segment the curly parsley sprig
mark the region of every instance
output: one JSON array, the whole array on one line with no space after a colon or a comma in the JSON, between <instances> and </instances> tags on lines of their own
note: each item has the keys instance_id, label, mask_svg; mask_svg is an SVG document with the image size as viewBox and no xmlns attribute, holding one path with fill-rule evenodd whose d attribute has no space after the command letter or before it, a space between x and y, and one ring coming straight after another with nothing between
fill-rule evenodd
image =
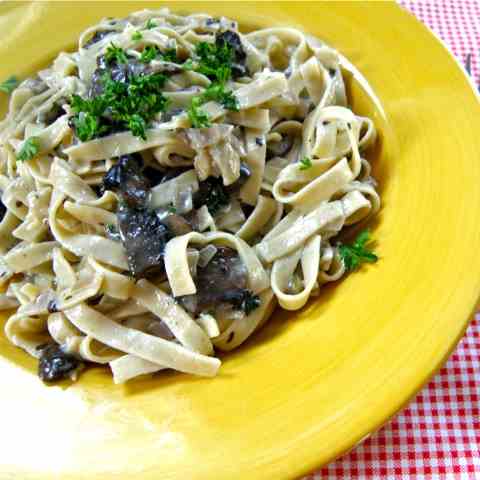
<instances>
[{"instance_id":1,"label":"curly parsley sprig","mask_svg":"<svg viewBox=\"0 0 480 480\"><path fill-rule=\"evenodd\" d=\"M304 158L300 160L300 165L299 169L301 170L305 170L309 169L313 166L311 158L308 157L304 157Z\"/></svg>"},{"instance_id":2,"label":"curly parsley sprig","mask_svg":"<svg viewBox=\"0 0 480 480\"><path fill-rule=\"evenodd\" d=\"M35 157L39 153L40 149L40 142L39 138L35 136L32 136L26 139L21 148L17 156L17 161L24 161L29 160Z\"/></svg>"},{"instance_id":3,"label":"curly parsley sprig","mask_svg":"<svg viewBox=\"0 0 480 480\"><path fill-rule=\"evenodd\" d=\"M371 251L372 250L366 246L370 241L370 232L367 230L363 230L357 237L351 245L344 244L339 246L339 254L343 261L347 271L351 271L355 270L363 263L373 263L378 260L378 256Z\"/></svg>"},{"instance_id":4,"label":"curly parsley sprig","mask_svg":"<svg viewBox=\"0 0 480 480\"><path fill-rule=\"evenodd\" d=\"M226 43L220 45L212 44L205 42L200 42L195 49L196 61L189 59L183 65L184 70L192 70L207 76L212 82L210 86L201 94L193 98L187 113L193 128L198 128L207 127L211 125L208 114L199 107L209 101L215 101L221 104L228 110L239 111L239 105L238 101L233 93L225 88L225 84L231 77L231 65L233 60L234 54L231 46Z\"/></svg>"},{"instance_id":5,"label":"curly parsley sprig","mask_svg":"<svg viewBox=\"0 0 480 480\"><path fill-rule=\"evenodd\" d=\"M166 80L166 76L159 73L148 75L142 75L132 76L127 83L114 81L108 73L102 78L103 88L102 94L91 99L84 99L77 95L72 95L71 106L75 115L72 120L76 130L77 135L81 141L88 141L113 131L124 129L130 130L132 134L145 140L147 127L157 113L165 111L168 105L168 99L163 95L162 90Z\"/></svg>"}]
</instances>

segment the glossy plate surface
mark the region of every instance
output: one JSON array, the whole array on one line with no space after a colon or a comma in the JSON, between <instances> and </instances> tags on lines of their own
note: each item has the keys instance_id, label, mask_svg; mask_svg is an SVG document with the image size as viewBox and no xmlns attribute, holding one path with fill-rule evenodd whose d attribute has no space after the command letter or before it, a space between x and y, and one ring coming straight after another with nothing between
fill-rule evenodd
<instances>
[{"instance_id":1,"label":"glossy plate surface","mask_svg":"<svg viewBox=\"0 0 480 480\"><path fill-rule=\"evenodd\" d=\"M131 478L142 480L280 479L296 477L339 455L378 427L404 404L443 362L464 331L480 290L480 224L477 213L480 202L480 105L467 79L445 48L410 15L391 3L359 2L320 3L204 2L171 4L180 12L204 11L236 18L247 28L274 25L295 26L320 37L341 51L368 79L379 100L370 96L360 77L349 80L354 110L373 117L380 132L380 143L374 154L374 173L379 181L384 208L372 227L381 261L325 289L320 297L294 316L276 312L271 322L241 349L225 357L218 379L200 379L178 374L167 374L116 387L107 369L90 369L77 384L46 387L36 378L36 362L0 337L0 419L2 443L0 479L78 479L103 480ZM104 16L120 16L147 6L154 9L158 4L137 2L42 3L4 4L0 7L0 79L14 73L22 77L45 65L58 51L72 47L81 31Z\"/></svg>"}]
</instances>

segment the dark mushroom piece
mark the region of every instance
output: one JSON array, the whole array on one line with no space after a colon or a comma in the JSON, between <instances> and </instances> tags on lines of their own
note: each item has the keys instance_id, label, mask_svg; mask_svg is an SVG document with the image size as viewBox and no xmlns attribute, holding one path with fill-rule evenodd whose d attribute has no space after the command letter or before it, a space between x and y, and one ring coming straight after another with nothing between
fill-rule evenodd
<instances>
[{"instance_id":1,"label":"dark mushroom piece","mask_svg":"<svg viewBox=\"0 0 480 480\"><path fill-rule=\"evenodd\" d=\"M171 232L166 225L162 223L155 212L144 209L139 210L124 204L119 207L117 214L118 223L121 240L125 248L130 272L137 278L145 276L148 274L164 272L164 252L166 243L172 238Z\"/></svg>"},{"instance_id":2,"label":"dark mushroom piece","mask_svg":"<svg viewBox=\"0 0 480 480\"><path fill-rule=\"evenodd\" d=\"M114 31L110 30L103 30L99 31L96 31L94 35L84 44L84 48L88 49L91 46L98 42L112 33L114 33Z\"/></svg>"},{"instance_id":3,"label":"dark mushroom piece","mask_svg":"<svg viewBox=\"0 0 480 480\"><path fill-rule=\"evenodd\" d=\"M211 215L214 215L229 203L229 195L224 186L221 178L209 177L207 179L199 183L199 189L193 196L193 206L198 209L204 205L206 205Z\"/></svg>"},{"instance_id":4,"label":"dark mushroom piece","mask_svg":"<svg viewBox=\"0 0 480 480\"><path fill-rule=\"evenodd\" d=\"M150 187L150 183L141 170L143 163L140 155L125 155L120 157L118 162L108 170L103 179L103 189L114 191L119 194L126 203L132 207L143 207L147 200Z\"/></svg>"},{"instance_id":5,"label":"dark mushroom piece","mask_svg":"<svg viewBox=\"0 0 480 480\"><path fill-rule=\"evenodd\" d=\"M55 343L49 343L49 344L41 346L41 354L38 367L38 376L45 382L51 382L63 379L79 367L80 363L78 359L72 355L65 353L59 345Z\"/></svg>"},{"instance_id":6,"label":"dark mushroom piece","mask_svg":"<svg viewBox=\"0 0 480 480\"><path fill-rule=\"evenodd\" d=\"M217 33L215 42L217 47L221 48L225 45L229 45L233 52L232 73L232 77L236 78L248 75L248 70L245 63L247 56L242 44L240 37L237 33L231 30L228 30L218 34Z\"/></svg>"},{"instance_id":7,"label":"dark mushroom piece","mask_svg":"<svg viewBox=\"0 0 480 480\"><path fill-rule=\"evenodd\" d=\"M221 178L213 177L209 177L205 180L199 183L199 190L193 195L193 203L195 208L199 208L204 205L206 205L211 215L215 215L217 213L224 207L228 205L230 200L230 195L238 191L241 187L247 181L251 174L250 168L245 164L242 163L240 167L240 175L237 181L231 185L225 187Z\"/></svg>"},{"instance_id":8,"label":"dark mushroom piece","mask_svg":"<svg viewBox=\"0 0 480 480\"><path fill-rule=\"evenodd\" d=\"M241 309L248 313L257 306L257 297L253 295L246 289L248 277L248 272L243 262L236 251L230 248L221 246L217 246L217 252L205 267L197 266L197 273L195 280L197 291L196 295L188 295L183 297L179 297L179 300L185 308L195 314L214 308L223 303L228 303L233 304L234 308Z\"/></svg>"},{"instance_id":9,"label":"dark mushroom piece","mask_svg":"<svg viewBox=\"0 0 480 480\"><path fill-rule=\"evenodd\" d=\"M88 98L93 98L102 94L104 89L104 81L103 81L105 74L109 75L113 81L124 83L128 83L133 76L146 75L152 72L151 71L150 67L134 58L128 58L128 63L109 62L104 55L97 57L97 64L98 68L92 74L90 87L88 93Z\"/></svg>"},{"instance_id":10,"label":"dark mushroom piece","mask_svg":"<svg viewBox=\"0 0 480 480\"><path fill-rule=\"evenodd\" d=\"M274 157L283 157L289 153L293 146L293 138L288 135L282 135L282 139L277 142L269 142L267 145L267 153L266 158L268 160Z\"/></svg>"}]
</instances>

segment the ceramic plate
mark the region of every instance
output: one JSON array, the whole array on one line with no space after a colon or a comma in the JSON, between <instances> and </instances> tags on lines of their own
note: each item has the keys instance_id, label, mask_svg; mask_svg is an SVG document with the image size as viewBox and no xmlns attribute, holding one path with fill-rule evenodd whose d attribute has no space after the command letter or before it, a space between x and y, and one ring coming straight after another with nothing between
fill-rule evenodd
<instances>
[{"instance_id":1,"label":"ceramic plate","mask_svg":"<svg viewBox=\"0 0 480 480\"><path fill-rule=\"evenodd\" d=\"M477 213L480 202L480 110L478 98L452 56L421 24L394 4L381 2L247 3L177 3L170 6L180 12L203 11L237 18L245 28L276 25L296 26L327 41L342 52L360 71L347 75L353 109L374 119L381 137L372 159L383 202L383 209L371 228L382 260L325 289L320 297L295 314L276 313L268 325L237 351L225 356L219 377L210 380L178 374L165 374L115 387L108 369L95 368L86 372L77 384L45 387L36 376L36 361L0 338L0 418L1 432L0 478L5 479L120 479L153 480L270 479L293 478L331 460L371 433L402 407L442 364L464 331L480 290L480 224ZM136 2L42 3L2 3L0 10L0 79L14 73L22 77L45 65L61 50L72 47L80 32L104 16L121 16L147 6L155 9L159 4Z\"/></svg>"}]
</instances>

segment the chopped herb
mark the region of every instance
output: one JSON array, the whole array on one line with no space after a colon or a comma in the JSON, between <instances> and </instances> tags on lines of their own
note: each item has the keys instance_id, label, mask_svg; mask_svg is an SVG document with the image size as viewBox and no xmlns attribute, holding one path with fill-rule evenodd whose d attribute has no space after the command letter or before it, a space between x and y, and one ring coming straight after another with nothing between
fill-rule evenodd
<instances>
[{"instance_id":1,"label":"chopped herb","mask_svg":"<svg viewBox=\"0 0 480 480\"><path fill-rule=\"evenodd\" d=\"M26 139L18 155L16 160L23 161L29 160L36 156L40 150L40 145L38 137L33 136Z\"/></svg>"},{"instance_id":2,"label":"chopped herb","mask_svg":"<svg viewBox=\"0 0 480 480\"><path fill-rule=\"evenodd\" d=\"M191 58L189 58L181 65L183 69L187 71L191 71L195 69L195 65Z\"/></svg>"},{"instance_id":3,"label":"chopped herb","mask_svg":"<svg viewBox=\"0 0 480 480\"><path fill-rule=\"evenodd\" d=\"M168 49L163 53L161 55L162 60L174 63L179 63L179 60L176 53L176 49L174 48L170 48L172 49Z\"/></svg>"},{"instance_id":4,"label":"chopped herb","mask_svg":"<svg viewBox=\"0 0 480 480\"><path fill-rule=\"evenodd\" d=\"M155 21L153 19L149 19L146 23L145 25L145 29L149 30L154 28L158 26L157 25Z\"/></svg>"},{"instance_id":5,"label":"chopped herb","mask_svg":"<svg viewBox=\"0 0 480 480\"><path fill-rule=\"evenodd\" d=\"M102 94L89 100L83 99L77 95L72 95L71 106L74 113L73 122L77 135L81 141L87 141L105 134L114 129L128 129L136 136L146 140L146 130L150 122L158 112L165 111L168 105L168 100L161 91L166 80L165 75L158 73L157 74L132 76L127 83L115 81L107 74L102 78L103 89Z\"/></svg>"},{"instance_id":6,"label":"chopped herb","mask_svg":"<svg viewBox=\"0 0 480 480\"><path fill-rule=\"evenodd\" d=\"M169 205L167 208L167 211L170 213L175 214L177 210L176 209L173 205Z\"/></svg>"},{"instance_id":7,"label":"chopped herb","mask_svg":"<svg viewBox=\"0 0 480 480\"><path fill-rule=\"evenodd\" d=\"M231 91L225 91L223 84L213 83L201 94L203 101L210 101L212 100L222 104L226 109L234 111L239 111L239 106L238 101L234 95Z\"/></svg>"},{"instance_id":8,"label":"chopped herb","mask_svg":"<svg viewBox=\"0 0 480 480\"><path fill-rule=\"evenodd\" d=\"M12 92L18 85L19 83L18 79L14 76L10 76L10 77L0 84L0 91L1 91L8 94Z\"/></svg>"},{"instance_id":9,"label":"chopped herb","mask_svg":"<svg viewBox=\"0 0 480 480\"><path fill-rule=\"evenodd\" d=\"M212 44L205 42L201 42L196 46L195 53L198 58L198 65L195 70L218 82L222 84L226 83L231 78L231 65L233 60L234 54L232 47L227 43L224 42L220 45Z\"/></svg>"},{"instance_id":10,"label":"chopped herb","mask_svg":"<svg viewBox=\"0 0 480 480\"><path fill-rule=\"evenodd\" d=\"M141 32L140 31L136 31L132 34L131 39L134 41L138 41L144 38Z\"/></svg>"},{"instance_id":11,"label":"chopped herb","mask_svg":"<svg viewBox=\"0 0 480 480\"><path fill-rule=\"evenodd\" d=\"M129 61L128 60L125 52L122 48L115 46L113 42L111 42L110 46L106 49L105 57L108 63L112 63L115 62L125 64Z\"/></svg>"},{"instance_id":12,"label":"chopped herb","mask_svg":"<svg viewBox=\"0 0 480 480\"><path fill-rule=\"evenodd\" d=\"M146 141L146 132L147 124L145 120L141 115L135 113L126 117L126 121L128 128L132 133L133 135L141 138Z\"/></svg>"},{"instance_id":13,"label":"chopped herb","mask_svg":"<svg viewBox=\"0 0 480 480\"><path fill-rule=\"evenodd\" d=\"M73 118L73 122L78 138L83 142L88 141L103 133L107 131L107 129L105 126L101 126L98 118L89 113L82 112L79 116Z\"/></svg>"},{"instance_id":14,"label":"chopped herb","mask_svg":"<svg viewBox=\"0 0 480 480\"><path fill-rule=\"evenodd\" d=\"M239 109L239 102L231 91L226 91L223 84L214 82L200 95L197 96L192 99L191 104L187 112L192 126L194 128L210 127L211 123L208 114L201 109L200 106L208 101L215 101L223 105L227 110L238 111Z\"/></svg>"},{"instance_id":15,"label":"chopped herb","mask_svg":"<svg viewBox=\"0 0 480 480\"><path fill-rule=\"evenodd\" d=\"M304 158L300 160L300 170L306 170L312 167L312 160L308 157L304 157Z\"/></svg>"},{"instance_id":16,"label":"chopped herb","mask_svg":"<svg viewBox=\"0 0 480 480\"><path fill-rule=\"evenodd\" d=\"M188 117L191 123L192 128L202 128L209 127L211 124L208 114L200 108L203 102L201 96L197 96L192 99L190 106L187 111Z\"/></svg>"},{"instance_id":17,"label":"chopped herb","mask_svg":"<svg viewBox=\"0 0 480 480\"><path fill-rule=\"evenodd\" d=\"M358 268L364 262L373 263L378 260L378 256L373 253L366 245L370 240L370 234L368 230L363 230L351 245L341 245L339 248L339 253L345 265L346 271L352 271Z\"/></svg>"},{"instance_id":18,"label":"chopped herb","mask_svg":"<svg viewBox=\"0 0 480 480\"><path fill-rule=\"evenodd\" d=\"M146 46L141 55L140 60L141 62L145 63L149 63L156 58L159 53L159 49L155 46L149 46Z\"/></svg>"}]
</instances>

